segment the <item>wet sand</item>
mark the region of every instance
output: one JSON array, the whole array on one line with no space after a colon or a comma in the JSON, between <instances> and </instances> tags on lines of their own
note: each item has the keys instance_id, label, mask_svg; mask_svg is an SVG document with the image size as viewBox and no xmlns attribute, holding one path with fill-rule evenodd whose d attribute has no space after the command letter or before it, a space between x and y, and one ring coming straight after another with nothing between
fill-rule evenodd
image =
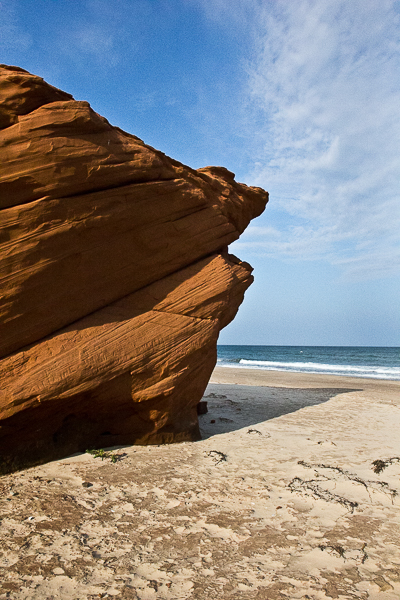
<instances>
[{"instance_id":1,"label":"wet sand","mask_svg":"<svg viewBox=\"0 0 400 600\"><path fill-rule=\"evenodd\" d=\"M116 462L83 454L0 478L0 598L35 600L113 598L150 600L154 598L177 599L351 599L399 600L400 592L400 382L223 368L217 368L205 393L209 412L199 417L203 441L166 446L115 448ZM381 473L374 472L373 461L380 461Z\"/></svg>"},{"instance_id":2,"label":"wet sand","mask_svg":"<svg viewBox=\"0 0 400 600\"><path fill-rule=\"evenodd\" d=\"M324 387L349 388L357 387L369 392L388 393L398 394L400 390L400 381L380 380L367 378L349 377L331 375L298 373L293 372L273 371L239 368L216 367L209 382L223 384L234 384L260 386L273 386L293 388L307 388Z\"/></svg>"}]
</instances>

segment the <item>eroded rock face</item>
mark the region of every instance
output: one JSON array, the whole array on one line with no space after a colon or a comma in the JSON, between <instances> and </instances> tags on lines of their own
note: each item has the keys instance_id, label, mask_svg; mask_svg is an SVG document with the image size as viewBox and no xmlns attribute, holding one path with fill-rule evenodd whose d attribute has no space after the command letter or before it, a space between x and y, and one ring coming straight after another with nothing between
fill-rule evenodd
<instances>
[{"instance_id":1,"label":"eroded rock face","mask_svg":"<svg viewBox=\"0 0 400 600\"><path fill-rule=\"evenodd\" d=\"M145 145L140 139L112 126L86 103L78 101L18 67L0 67L0 271L1 293L0 322L0 452L3 472L90 448L132 443L156 443L195 439L199 436L196 410L216 361L216 343L220 329L232 320L252 279L251 267L228 254L226 248L266 206L267 192L235 182L233 174L220 166L194 170Z\"/></svg>"}]
</instances>

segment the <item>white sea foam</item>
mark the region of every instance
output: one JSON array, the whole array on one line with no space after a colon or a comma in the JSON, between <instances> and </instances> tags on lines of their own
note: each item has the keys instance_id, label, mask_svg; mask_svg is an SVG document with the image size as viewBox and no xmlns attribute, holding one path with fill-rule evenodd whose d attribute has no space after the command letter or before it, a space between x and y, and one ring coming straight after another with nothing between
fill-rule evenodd
<instances>
[{"instance_id":1,"label":"white sea foam","mask_svg":"<svg viewBox=\"0 0 400 600\"><path fill-rule=\"evenodd\" d=\"M310 362L287 362L271 361L242 359L238 362L225 362L224 359L218 359L219 366L231 368L252 368L266 370L272 370L309 373L322 373L326 374L379 379L400 380L400 368L394 367L386 367L370 365L340 365Z\"/></svg>"}]
</instances>

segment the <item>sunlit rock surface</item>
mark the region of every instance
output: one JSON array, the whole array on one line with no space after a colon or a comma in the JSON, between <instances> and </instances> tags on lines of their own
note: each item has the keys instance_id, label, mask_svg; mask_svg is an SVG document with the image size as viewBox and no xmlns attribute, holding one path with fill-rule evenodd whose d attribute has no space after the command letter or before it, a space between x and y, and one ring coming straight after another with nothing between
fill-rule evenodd
<instances>
[{"instance_id":1,"label":"sunlit rock surface","mask_svg":"<svg viewBox=\"0 0 400 600\"><path fill-rule=\"evenodd\" d=\"M79 101L21 69L2 65L0 69L0 400L0 452L3 472L90 448L132 443L159 443L195 439L199 436L196 410L216 361L216 343L220 329L232 320L252 279L251 267L228 254L226 246L238 238L250 221L263 211L269 195L263 190L235 182L233 173L219 166L193 170L145 144L138 138L110 125L107 120L93 111L88 103Z\"/></svg>"}]
</instances>

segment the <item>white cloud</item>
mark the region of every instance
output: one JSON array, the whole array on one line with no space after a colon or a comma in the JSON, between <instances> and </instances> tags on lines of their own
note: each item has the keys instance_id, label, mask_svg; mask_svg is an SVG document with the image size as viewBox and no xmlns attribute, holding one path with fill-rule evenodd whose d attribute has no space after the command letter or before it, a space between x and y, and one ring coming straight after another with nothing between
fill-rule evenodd
<instances>
[{"instance_id":1,"label":"white cloud","mask_svg":"<svg viewBox=\"0 0 400 600\"><path fill-rule=\"evenodd\" d=\"M395 0L298 0L294 2L276 0L265 5L261 12L255 58L249 66L249 84L257 125L263 123L257 134L258 152L257 163L248 181L270 190L271 204L291 217L291 226L279 226L279 233L261 240L252 227L241 243L259 252L301 258L323 258L340 265L350 276L375 277L389 269L400 268L400 48L398 36L400 21ZM268 209L264 218L268 222Z\"/></svg>"}]
</instances>

